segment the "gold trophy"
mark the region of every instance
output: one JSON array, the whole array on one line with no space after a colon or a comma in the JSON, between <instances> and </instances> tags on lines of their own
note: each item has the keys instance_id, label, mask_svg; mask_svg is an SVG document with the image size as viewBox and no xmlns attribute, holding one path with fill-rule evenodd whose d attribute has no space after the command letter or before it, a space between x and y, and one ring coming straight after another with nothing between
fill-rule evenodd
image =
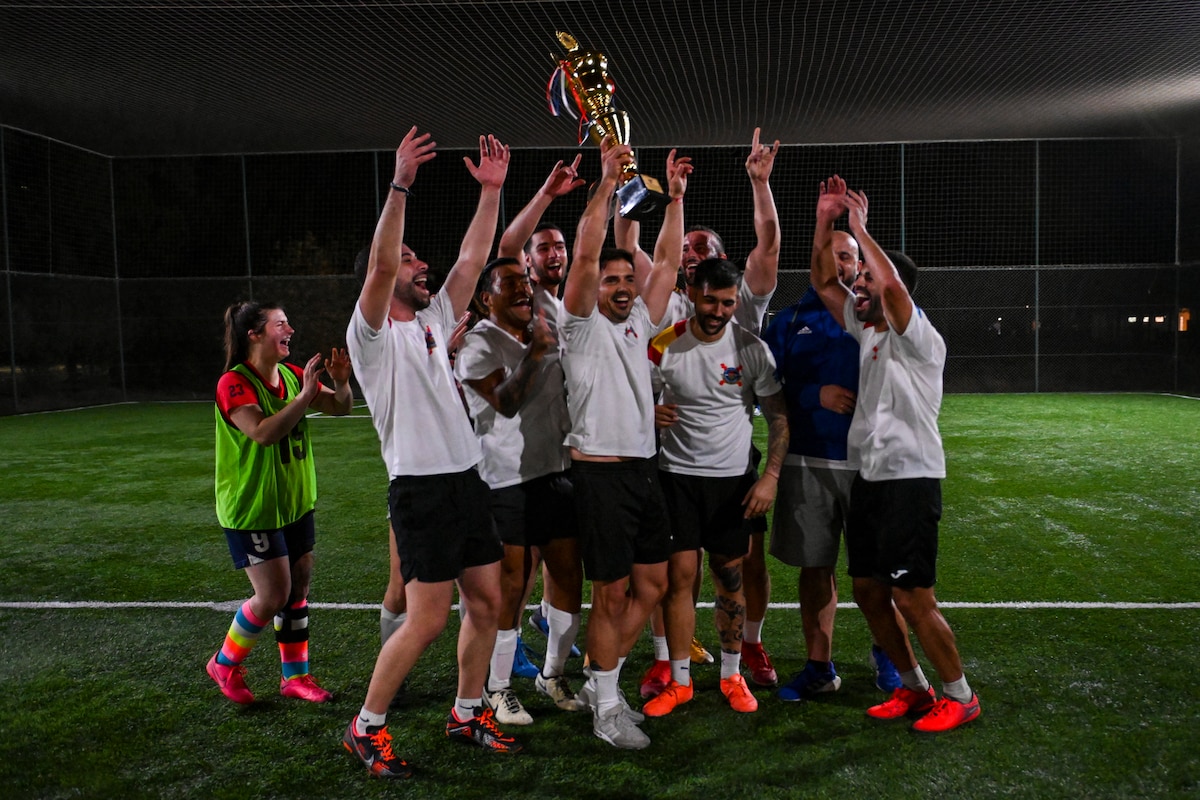
<instances>
[{"instance_id":1,"label":"gold trophy","mask_svg":"<svg viewBox=\"0 0 1200 800\"><path fill-rule=\"evenodd\" d=\"M616 88L607 71L607 58L600 52L582 52L577 41L570 33L558 31L557 38L567 51L567 57L560 60L546 90L551 112L556 116L565 111L579 118L579 145L589 136L598 144L610 135L619 144L629 144L630 122L626 112L615 108L612 98ZM634 159L624 166L617 194L620 214L632 220L647 219L663 209L671 201L658 180L639 173Z\"/></svg>"}]
</instances>

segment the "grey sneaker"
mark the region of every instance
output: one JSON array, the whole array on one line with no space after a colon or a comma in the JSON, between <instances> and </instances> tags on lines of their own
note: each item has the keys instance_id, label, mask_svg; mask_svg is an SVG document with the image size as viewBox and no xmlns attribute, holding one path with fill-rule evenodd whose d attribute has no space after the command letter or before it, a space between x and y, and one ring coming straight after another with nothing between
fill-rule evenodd
<instances>
[{"instance_id":1,"label":"grey sneaker","mask_svg":"<svg viewBox=\"0 0 1200 800\"><path fill-rule=\"evenodd\" d=\"M526 711L514 692L510 687L493 692L485 690L484 697L485 703L494 711L497 722L503 725L513 725L520 726L532 724L533 720L530 714Z\"/></svg>"},{"instance_id":2,"label":"grey sneaker","mask_svg":"<svg viewBox=\"0 0 1200 800\"><path fill-rule=\"evenodd\" d=\"M572 691L565 676L555 676L547 678L539 674L535 680L535 686L538 692L552 699L559 709L572 712L584 710L588 708L587 702Z\"/></svg>"},{"instance_id":3,"label":"grey sneaker","mask_svg":"<svg viewBox=\"0 0 1200 800\"><path fill-rule=\"evenodd\" d=\"M651 743L649 737L637 727L623 711L620 705L609 709L603 714L595 713L593 729L596 736L618 748L627 749L643 749Z\"/></svg>"},{"instance_id":4,"label":"grey sneaker","mask_svg":"<svg viewBox=\"0 0 1200 800\"><path fill-rule=\"evenodd\" d=\"M639 711L633 709L629 704L623 691L618 687L618 695L619 707L633 724L640 724L645 721L645 716ZM589 708L594 711L597 707L596 690L590 679L581 688L577 696Z\"/></svg>"}]
</instances>

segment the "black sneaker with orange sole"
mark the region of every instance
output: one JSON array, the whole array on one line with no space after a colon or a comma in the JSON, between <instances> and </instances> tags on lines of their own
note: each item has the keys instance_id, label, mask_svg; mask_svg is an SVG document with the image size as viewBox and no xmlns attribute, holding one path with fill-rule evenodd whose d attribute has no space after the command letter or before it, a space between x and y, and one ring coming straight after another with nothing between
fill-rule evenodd
<instances>
[{"instance_id":1,"label":"black sneaker with orange sole","mask_svg":"<svg viewBox=\"0 0 1200 800\"><path fill-rule=\"evenodd\" d=\"M392 738L386 726L368 727L366 735L358 735L355 730L355 720L352 720L343 737L343 746L365 764L372 775L383 778L395 779L412 777L414 771L407 762L395 755L392 749Z\"/></svg>"},{"instance_id":2,"label":"black sneaker with orange sole","mask_svg":"<svg viewBox=\"0 0 1200 800\"><path fill-rule=\"evenodd\" d=\"M524 747L513 737L501 731L496 724L493 709L481 707L475 709L475 717L466 721L459 721L452 710L449 716L446 727L446 737L456 741L475 744L490 752L519 753Z\"/></svg>"}]
</instances>

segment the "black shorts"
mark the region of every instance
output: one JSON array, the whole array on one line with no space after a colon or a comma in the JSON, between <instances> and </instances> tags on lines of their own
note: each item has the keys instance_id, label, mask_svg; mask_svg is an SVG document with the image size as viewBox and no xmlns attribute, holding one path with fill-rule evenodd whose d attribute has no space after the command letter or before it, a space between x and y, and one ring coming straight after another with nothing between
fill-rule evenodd
<instances>
[{"instance_id":1,"label":"black shorts","mask_svg":"<svg viewBox=\"0 0 1200 800\"><path fill-rule=\"evenodd\" d=\"M591 581L615 581L630 576L633 564L653 564L665 562L672 552L671 529L658 477L656 459L639 459L622 462L600 462L574 461L572 469L581 553L587 579Z\"/></svg>"},{"instance_id":2,"label":"black shorts","mask_svg":"<svg viewBox=\"0 0 1200 800\"><path fill-rule=\"evenodd\" d=\"M315 541L314 512L310 510L296 521L277 530L253 531L224 529L227 542L235 569L241 569L277 558L288 557L291 564L314 549Z\"/></svg>"},{"instance_id":3,"label":"black shorts","mask_svg":"<svg viewBox=\"0 0 1200 800\"><path fill-rule=\"evenodd\" d=\"M571 474L567 471L542 476L523 483L490 491L490 506L500 539L506 546L543 546L553 539L577 537L577 528Z\"/></svg>"},{"instance_id":4,"label":"black shorts","mask_svg":"<svg viewBox=\"0 0 1200 800\"><path fill-rule=\"evenodd\" d=\"M870 577L899 588L929 588L935 584L938 541L938 524L942 515L941 482L934 477L873 482L857 476L851 490L852 500L846 526L848 570L851 577Z\"/></svg>"},{"instance_id":5,"label":"black shorts","mask_svg":"<svg viewBox=\"0 0 1200 800\"><path fill-rule=\"evenodd\" d=\"M734 559L747 553L752 529L742 501L757 478L750 474L733 477L714 477L696 476L660 471L659 476L671 522L675 553L703 547L708 552Z\"/></svg>"},{"instance_id":6,"label":"black shorts","mask_svg":"<svg viewBox=\"0 0 1200 800\"><path fill-rule=\"evenodd\" d=\"M403 579L434 583L457 579L466 568L493 563L501 559L503 552L489 509L489 489L474 468L459 473L424 476L404 476L393 479L389 486L389 513L395 535Z\"/></svg>"}]
</instances>

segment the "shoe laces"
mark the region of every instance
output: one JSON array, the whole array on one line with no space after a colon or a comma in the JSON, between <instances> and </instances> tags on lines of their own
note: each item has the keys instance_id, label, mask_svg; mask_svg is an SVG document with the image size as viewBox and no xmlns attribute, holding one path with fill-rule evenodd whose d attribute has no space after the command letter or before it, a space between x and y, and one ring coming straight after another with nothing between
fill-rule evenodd
<instances>
[{"instance_id":1,"label":"shoe laces","mask_svg":"<svg viewBox=\"0 0 1200 800\"><path fill-rule=\"evenodd\" d=\"M953 704L956 702L944 696L936 702L928 714L932 718L937 718L954 714Z\"/></svg>"},{"instance_id":2,"label":"shoe laces","mask_svg":"<svg viewBox=\"0 0 1200 800\"><path fill-rule=\"evenodd\" d=\"M504 734L498 727L495 720L494 711L487 707L480 715L475 718L476 723L490 733L498 738L505 738Z\"/></svg>"},{"instance_id":3,"label":"shoe laces","mask_svg":"<svg viewBox=\"0 0 1200 800\"><path fill-rule=\"evenodd\" d=\"M520 703L514 692L510 689L500 691L501 701L508 712L516 715L521 709Z\"/></svg>"},{"instance_id":4,"label":"shoe laces","mask_svg":"<svg viewBox=\"0 0 1200 800\"><path fill-rule=\"evenodd\" d=\"M380 755L383 761L388 762L393 761L395 758L392 748L392 738L386 726L372 734L368 734L372 745Z\"/></svg>"}]
</instances>

